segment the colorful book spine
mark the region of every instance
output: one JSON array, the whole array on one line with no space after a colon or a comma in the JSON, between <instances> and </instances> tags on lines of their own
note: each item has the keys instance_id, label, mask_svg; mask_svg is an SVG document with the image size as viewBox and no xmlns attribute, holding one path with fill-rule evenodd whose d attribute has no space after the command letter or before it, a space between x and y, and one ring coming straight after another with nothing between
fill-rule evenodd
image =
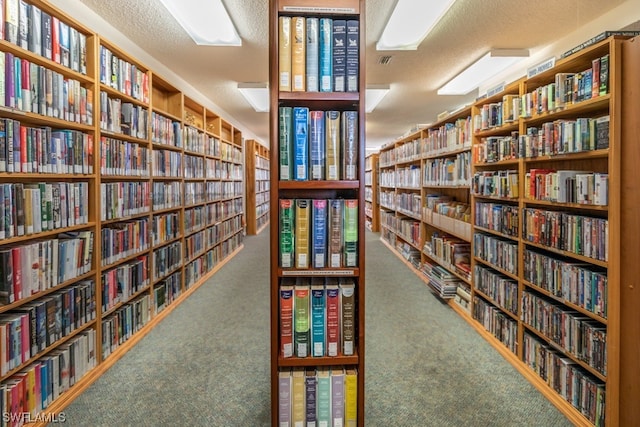
<instances>
[{"instance_id":1,"label":"colorful book spine","mask_svg":"<svg viewBox=\"0 0 640 427\"><path fill-rule=\"evenodd\" d=\"M338 351L340 343L340 291L337 278L327 277L326 294L326 345L327 349L326 352L327 356L333 357L338 356Z\"/></svg>"},{"instance_id":2,"label":"colorful book spine","mask_svg":"<svg viewBox=\"0 0 640 427\"><path fill-rule=\"evenodd\" d=\"M291 38L291 17L283 17L279 17L279 91L291 91L292 87L291 82L291 67L292 63Z\"/></svg>"},{"instance_id":3,"label":"colorful book spine","mask_svg":"<svg viewBox=\"0 0 640 427\"><path fill-rule=\"evenodd\" d=\"M317 409L316 413L317 417L317 427L331 427L331 387L330 372L328 368L322 367L317 369L317 388L316 405Z\"/></svg>"},{"instance_id":4,"label":"colorful book spine","mask_svg":"<svg viewBox=\"0 0 640 427\"><path fill-rule=\"evenodd\" d=\"M340 129L340 111L325 111L325 127L326 163L325 167L326 173L326 180L340 180L340 166L342 162L341 155L341 147L340 138L341 134Z\"/></svg>"},{"instance_id":5,"label":"colorful book spine","mask_svg":"<svg viewBox=\"0 0 640 427\"><path fill-rule=\"evenodd\" d=\"M327 251L328 247L327 242L327 200L323 199L314 199L312 202L312 221L313 225L312 236L312 263L313 268L325 268L327 265Z\"/></svg>"},{"instance_id":6,"label":"colorful book spine","mask_svg":"<svg viewBox=\"0 0 640 427\"><path fill-rule=\"evenodd\" d=\"M345 396L344 383L345 377L344 368L334 367L331 370L331 398L332 418L333 426L344 426Z\"/></svg>"},{"instance_id":7,"label":"colorful book spine","mask_svg":"<svg viewBox=\"0 0 640 427\"><path fill-rule=\"evenodd\" d=\"M293 326L294 292L294 287L283 280L283 284L280 288L280 306L279 310L280 320L280 340L281 354L284 358L293 356Z\"/></svg>"},{"instance_id":8,"label":"colorful book spine","mask_svg":"<svg viewBox=\"0 0 640 427\"><path fill-rule=\"evenodd\" d=\"M308 133L309 123L309 108L305 107L293 107L293 113L294 149L294 180L308 180L309 158L309 137Z\"/></svg>"},{"instance_id":9,"label":"colorful book spine","mask_svg":"<svg viewBox=\"0 0 640 427\"><path fill-rule=\"evenodd\" d=\"M343 146L342 149L343 154L342 159L342 165L343 179L348 180L358 180L358 170L357 166L358 162L358 149L359 145L358 130L358 113L355 111L345 111L342 113L341 128L341 141Z\"/></svg>"},{"instance_id":10,"label":"colorful book spine","mask_svg":"<svg viewBox=\"0 0 640 427\"><path fill-rule=\"evenodd\" d=\"M320 278L312 278L311 295L311 301L312 311L311 316L312 324L311 326L312 332L311 336L312 340L312 357L321 357L325 355L325 323L326 297L324 285L324 279Z\"/></svg>"},{"instance_id":11,"label":"colorful book spine","mask_svg":"<svg viewBox=\"0 0 640 427\"><path fill-rule=\"evenodd\" d=\"M355 284L352 279L340 279L340 284L341 324L341 344L342 354L345 356L350 356L354 354L355 340Z\"/></svg>"},{"instance_id":12,"label":"colorful book spine","mask_svg":"<svg viewBox=\"0 0 640 427\"><path fill-rule=\"evenodd\" d=\"M292 84L292 91L306 91L306 21L304 17L293 17L291 20L291 62Z\"/></svg>"},{"instance_id":13,"label":"colorful book spine","mask_svg":"<svg viewBox=\"0 0 640 427\"><path fill-rule=\"evenodd\" d=\"M343 266L343 222L344 200L340 199L331 199L327 202L329 206L328 211L328 257L329 267L338 268Z\"/></svg>"},{"instance_id":14,"label":"colorful book spine","mask_svg":"<svg viewBox=\"0 0 640 427\"><path fill-rule=\"evenodd\" d=\"M305 427L305 422L306 409L305 404L305 393L306 389L305 384L305 372L303 368L299 368L293 368L292 377L292 388L291 419L292 427Z\"/></svg>"},{"instance_id":15,"label":"colorful book spine","mask_svg":"<svg viewBox=\"0 0 640 427\"><path fill-rule=\"evenodd\" d=\"M291 370L278 371L278 397L279 401L278 416L279 427L291 427L291 398L292 396L291 391L292 385Z\"/></svg>"},{"instance_id":16,"label":"colorful book spine","mask_svg":"<svg viewBox=\"0 0 640 427\"><path fill-rule=\"evenodd\" d=\"M307 92L319 92L319 18L309 17L306 21L306 88Z\"/></svg>"},{"instance_id":17,"label":"colorful book spine","mask_svg":"<svg viewBox=\"0 0 640 427\"><path fill-rule=\"evenodd\" d=\"M315 369L310 368L305 371L305 415L306 427L317 427L317 379Z\"/></svg>"},{"instance_id":18,"label":"colorful book spine","mask_svg":"<svg viewBox=\"0 0 640 427\"><path fill-rule=\"evenodd\" d=\"M310 155L311 174L310 179L313 180L321 180L325 179L325 159L326 155L325 150L325 116L324 111L316 111L310 111L309 133Z\"/></svg>"},{"instance_id":19,"label":"colorful book spine","mask_svg":"<svg viewBox=\"0 0 640 427\"><path fill-rule=\"evenodd\" d=\"M333 90L337 92L344 92L346 88L345 82L346 76L346 20L338 20L333 20L333 41L332 45L333 49Z\"/></svg>"},{"instance_id":20,"label":"colorful book spine","mask_svg":"<svg viewBox=\"0 0 640 427\"><path fill-rule=\"evenodd\" d=\"M291 199L281 199L279 216L280 222L280 266L283 268L292 268L294 264L294 229L295 225L294 212L294 201Z\"/></svg>"},{"instance_id":21,"label":"colorful book spine","mask_svg":"<svg viewBox=\"0 0 640 427\"><path fill-rule=\"evenodd\" d=\"M292 107L279 107L279 179L283 181L291 180L293 176L293 140L294 136L293 127L293 112Z\"/></svg>"},{"instance_id":22,"label":"colorful book spine","mask_svg":"<svg viewBox=\"0 0 640 427\"><path fill-rule=\"evenodd\" d=\"M355 199L349 199L344 201L344 230L343 234L344 252L344 263L346 267L356 267L358 259L358 201Z\"/></svg>"},{"instance_id":23,"label":"colorful book spine","mask_svg":"<svg viewBox=\"0 0 640 427\"><path fill-rule=\"evenodd\" d=\"M309 357L310 330L310 286L301 278L295 287L294 292L294 352L296 357Z\"/></svg>"},{"instance_id":24,"label":"colorful book spine","mask_svg":"<svg viewBox=\"0 0 640 427\"><path fill-rule=\"evenodd\" d=\"M359 92L359 36L360 38L359 29L359 21L355 20L348 20L346 24L346 92Z\"/></svg>"},{"instance_id":25,"label":"colorful book spine","mask_svg":"<svg viewBox=\"0 0 640 427\"><path fill-rule=\"evenodd\" d=\"M332 41L333 29L333 21L329 18L321 18L319 22L319 87L321 92L329 92L333 91L333 76L332 72L333 66L333 45Z\"/></svg>"},{"instance_id":26,"label":"colorful book spine","mask_svg":"<svg viewBox=\"0 0 640 427\"><path fill-rule=\"evenodd\" d=\"M311 236L311 231L310 227L311 223L311 200L307 199L295 199L295 224L294 241L295 267L302 269L309 268L309 255Z\"/></svg>"},{"instance_id":27,"label":"colorful book spine","mask_svg":"<svg viewBox=\"0 0 640 427\"><path fill-rule=\"evenodd\" d=\"M345 379L344 383L345 391L345 418L344 427L357 427L357 370L350 368L345 371Z\"/></svg>"}]
</instances>

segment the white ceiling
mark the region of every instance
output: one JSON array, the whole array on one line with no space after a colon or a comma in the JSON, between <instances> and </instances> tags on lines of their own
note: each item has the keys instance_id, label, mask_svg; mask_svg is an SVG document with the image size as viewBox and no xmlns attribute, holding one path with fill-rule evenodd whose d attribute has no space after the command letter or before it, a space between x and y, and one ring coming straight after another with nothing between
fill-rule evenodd
<instances>
[{"instance_id":1,"label":"white ceiling","mask_svg":"<svg viewBox=\"0 0 640 427\"><path fill-rule=\"evenodd\" d=\"M566 39L564 50L602 31L619 29L622 25L611 28L612 18L605 20L603 16L615 13L625 15L624 10L635 10L636 16L622 18L630 22L640 20L639 0L457 0L416 51L382 52L375 51L375 44L394 5L396 0L366 0L366 80L367 84L390 84L392 90L373 113L366 115L367 147L379 146L402 135L417 124L434 122L439 112L452 110L473 100L477 94L466 96L437 96L436 89L491 48L528 48L534 57L536 53L548 55L545 47ZM232 120L267 145L269 140L268 113L255 113L236 88L238 82L268 82L268 0L223 0L243 40L241 47L213 47L197 46L157 0L79 0L154 58L181 77L203 95L232 116ZM380 55L393 55L389 65L377 64Z\"/></svg>"}]
</instances>

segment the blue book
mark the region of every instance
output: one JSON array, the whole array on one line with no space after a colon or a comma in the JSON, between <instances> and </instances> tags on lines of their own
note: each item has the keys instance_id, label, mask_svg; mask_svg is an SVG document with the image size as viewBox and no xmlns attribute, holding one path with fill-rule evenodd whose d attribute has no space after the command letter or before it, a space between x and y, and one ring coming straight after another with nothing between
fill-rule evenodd
<instances>
[{"instance_id":1,"label":"blue book","mask_svg":"<svg viewBox=\"0 0 640 427\"><path fill-rule=\"evenodd\" d=\"M308 180L309 158L308 160L309 144L308 126L309 122L309 108L305 107L294 107L293 110L294 132L294 180Z\"/></svg>"},{"instance_id":2,"label":"blue book","mask_svg":"<svg viewBox=\"0 0 640 427\"><path fill-rule=\"evenodd\" d=\"M317 407L316 403L317 393L317 379L315 369L311 368L307 368L305 372L305 411L306 427L317 427Z\"/></svg>"},{"instance_id":3,"label":"blue book","mask_svg":"<svg viewBox=\"0 0 640 427\"><path fill-rule=\"evenodd\" d=\"M306 88L307 92L315 92L319 91L319 84L318 80L319 76L319 18L306 18L306 36L307 40L306 49Z\"/></svg>"},{"instance_id":4,"label":"blue book","mask_svg":"<svg viewBox=\"0 0 640 427\"><path fill-rule=\"evenodd\" d=\"M328 207L326 199L314 199L312 202L312 223L313 227L312 232L312 268L325 268L327 261L327 217Z\"/></svg>"},{"instance_id":5,"label":"blue book","mask_svg":"<svg viewBox=\"0 0 640 427\"><path fill-rule=\"evenodd\" d=\"M348 20L346 30L347 43L346 48L346 92L358 92L359 86L358 87L359 65L359 21L355 20Z\"/></svg>"},{"instance_id":6,"label":"blue book","mask_svg":"<svg viewBox=\"0 0 640 427\"><path fill-rule=\"evenodd\" d=\"M333 50L333 90L337 92L344 92L346 89L345 81L346 77L346 20L333 20L333 45L332 43Z\"/></svg>"},{"instance_id":7,"label":"blue book","mask_svg":"<svg viewBox=\"0 0 640 427\"><path fill-rule=\"evenodd\" d=\"M311 173L310 180L325 180L325 159L326 155L325 136L325 118L324 111L310 111L309 136Z\"/></svg>"},{"instance_id":8,"label":"blue book","mask_svg":"<svg viewBox=\"0 0 640 427\"><path fill-rule=\"evenodd\" d=\"M333 79L332 75L333 61L333 48L332 44L333 26L333 21L329 18L321 18L319 24L319 83L321 92L329 92L333 91Z\"/></svg>"},{"instance_id":9,"label":"blue book","mask_svg":"<svg viewBox=\"0 0 640 427\"><path fill-rule=\"evenodd\" d=\"M45 361L41 361L40 366L41 373L40 374L40 379L41 381L39 386L41 395L41 406L44 410L48 405L48 394L49 386L48 388L49 372L49 366L45 359Z\"/></svg>"},{"instance_id":10,"label":"blue book","mask_svg":"<svg viewBox=\"0 0 640 427\"><path fill-rule=\"evenodd\" d=\"M325 336L326 300L324 282L324 278L312 278L311 295L311 309L312 349L312 357L321 357L325 356Z\"/></svg>"}]
</instances>

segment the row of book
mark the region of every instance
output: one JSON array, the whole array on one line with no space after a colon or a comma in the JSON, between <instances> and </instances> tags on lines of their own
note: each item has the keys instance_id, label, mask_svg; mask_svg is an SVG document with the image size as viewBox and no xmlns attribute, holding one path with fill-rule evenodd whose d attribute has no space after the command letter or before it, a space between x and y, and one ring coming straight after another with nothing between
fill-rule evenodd
<instances>
[{"instance_id":1,"label":"row of book","mask_svg":"<svg viewBox=\"0 0 640 427\"><path fill-rule=\"evenodd\" d=\"M190 206L205 203L207 194L205 190L205 182L184 182L184 206Z\"/></svg>"},{"instance_id":2,"label":"row of book","mask_svg":"<svg viewBox=\"0 0 640 427\"><path fill-rule=\"evenodd\" d=\"M153 210L155 211L159 210L177 208L183 206L182 198L183 190L182 182L176 181L172 181L166 182L163 181L159 182L153 182L152 202ZM210 194L215 190L215 187L209 190L209 185L207 185L207 193ZM206 183L209 184L221 184L219 183ZM146 192L145 196L149 194Z\"/></svg>"},{"instance_id":3,"label":"row of book","mask_svg":"<svg viewBox=\"0 0 640 427\"><path fill-rule=\"evenodd\" d=\"M220 146L220 159L224 161L231 162L239 164L243 163L243 153L241 148L237 146L223 141Z\"/></svg>"},{"instance_id":4,"label":"row of book","mask_svg":"<svg viewBox=\"0 0 640 427\"><path fill-rule=\"evenodd\" d=\"M601 317L607 318L608 296L608 283L607 272L603 269L562 259L528 249L524 250L524 279L530 283L548 292L556 297L569 302Z\"/></svg>"},{"instance_id":5,"label":"row of book","mask_svg":"<svg viewBox=\"0 0 640 427\"><path fill-rule=\"evenodd\" d=\"M471 146L472 128L472 121L470 115L469 117L457 119L455 122L446 123L437 128L432 128L427 130L424 140L422 142L421 152L427 155L431 155L440 154L465 148Z\"/></svg>"},{"instance_id":6,"label":"row of book","mask_svg":"<svg viewBox=\"0 0 640 427\"><path fill-rule=\"evenodd\" d=\"M455 296L458 286L461 281L460 279L445 268L437 264L426 261L421 263L419 270L425 275L428 280L428 284L436 291L438 296L443 299L449 299ZM415 257L419 256L417 253Z\"/></svg>"},{"instance_id":7,"label":"row of book","mask_svg":"<svg viewBox=\"0 0 640 427\"><path fill-rule=\"evenodd\" d=\"M511 351L516 354L518 330L518 326L515 320L500 309L484 299L475 294L473 299L472 312L473 318L479 322L483 327L501 342Z\"/></svg>"},{"instance_id":8,"label":"row of book","mask_svg":"<svg viewBox=\"0 0 640 427\"><path fill-rule=\"evenodd\" d=\"M81 231L60 234L57 238L33 241L19 245L6 246L0 249L0 303L9 304L51 288L89 272L91 268L93 256L93 231Z\"/></svg>"},{"instance_id":9,"label":"row of book","mask_svg":"<svg viewBox=\"0 0 640 427\"><path fill-rule=\"evenodd\" d=\"M178 212L173 212L160 215L155 215L152 220L152 241L154 245L158 245L176 238L180 235L180 216ZM192 222L190 222L193 212L197 209L204 212L204 208L195 208L185 211L185 233L192 231Z\"/></svg>"},{"instance_id":10,"label":"row of book","mask_svg":"<svg viewBox=\"0 0 640 427\"><path fill-rule=\"evenodd\" d=\"M495 236L483 233L476 232L473 237L474 256L506 272L517 276L518 272L518 244L516 241Z\"/></svg>"},{"instance_id":11,"label":"row of book","mask_svg":"<svg viewBox=\"0 0 640 427\"><path fill-rule=\"evenodd\" d=\"M475 219L474 224L479 227L485 228L489 230L496 231L505 235L515 237L519 236L518 228L519 226L519 207L512 205L506 205L488 202L476 202L475 207Z\"/></svg>"},{"instance_id":12,"label":"row of book","mask_svg":"<svg viewBox=\"0 0 640 427\"><path fill-rule=\"evenodd\" d=\"M184 166L183 164L184 174L184 178L191 179L205 179L205 170L211 168L211 166L215 167L217 161L219 164L220 162L213 159L207 159L206 164L206 169L205 168L205 160L203 157L185 154L183 158Z\"/></svg>"},{"instance_id":13,"label":"row of book","mask_svg":"<svg viewBox=\"0 0 640 427\"><path fill-rule=\"evenodd\" d=\"M396 193L395 198L395 205L398 211L409 216L415 216L421 218L422 216L422 198L420 194L408 192L409 193Z\"/></svg>"},{"instance_id":14,"label":"row of book","mask_svg":"<svg viewBox=\"0 0 640 427\"><path fill-rule=\"evenodd\" d=\"M149 218L141 218L108 225L101 229L101 265L106 266L133 255L146 250L150 248L150 239ZM163 217L153 217L153 227L158 226ZM154 236L157 231L153 228Z\"/></svg>"},{"instance_id":15,"label":"row of book","mask_svg":"<svg viewBox=\"0 0 640 427\"><path fill-rule=\"evenodd\" d=\"M119 98L112 97L106 92L100 91L100 128L104 131L130 136L141 139L147 139L147 130L149 119L149 113L148 109L138 105L129 102L125 102Z\"/></svg>"},{"instance_id":16,"label":"row of book","mask_svg":"<svg viewBox=\"0 0 640 427\"><path fill-rule=\"evenodd\" d=\"M30 361L34 357L41 353L61 339L95 318L95 299L96 295L95 284L92 280L81 282L39 299L33 301L18 308L0 315L0 375L5 376L11 371Z\"/></svg>"},{"instance_id":17,"label":"row of book","mask_svg":"<svg viewBox=\"0 0 640 427\"><path fill-rule=\"evenodd\" d=\"M475 172L471 179L471 193L477 196L484 196L506 198L514 199L519 197L518 170L488 170L484 171Z\"/></svg>"},{"instance_id":18,"label":"row of book","mask_svg":"<svg viewBox=\"0 0 640 427\"><path fill-rule=\"evenodd\" d=\"M151 161L150 151L146 146L105 136L101 136L100 141L100 173L103 175L115 175L143 177L150 177L149 165Z\"/></svg>"},{"instance_id":19,"label":"row of book","mask_svg":"<svg viewBox=\"0 0 640 427\"><path fill-rule=\"evenodd\" d=\"M520 303L518 293L518 285L517 281L506 277L489 268L476 264L474 270L474 283L475 289L481 292L488 297L501 308L517 316Z\"/></svg>"},{"instance_id":20,"label":"row of book","mask_svg":"<svg viewBox=\"0 0 640 427\"><path fill-rule=\"evenodd\" d=\"M358 262L358 200L352 199L279 199L279 253L280 266L284 268L325 268L356 267Z\"/></svg>"},{"instance_id":21,"label":"row of book","mask_svg":"<svg viewBox=\"0 0 640 427\"><path fill-rule=\"evenodd\" d=\"M0 52L0 78L0 105L21 111L34 113L67 121L89 125L93 124L93 94L91 90L83 86L81 82L50 69L14 55L9 52Z\"/></svg>"},{"instance_id":22,"label":"row of book","mask_svg":"<svg viewBox=\"0 0 640 427\"><path fill-rule=\"evenodd\" d=\"M154 250L153 253L153 275L152 277L154 281L163 277L170 273L174 270L181 266L184 260L182 252L182 241L178 241Z\"/></svg>"},{"instance_id":23,"label":"row of book","mask_svg":"<svg viewBox=\"0 0 640 427\"><path fill-rule=\"evenodd\" d=\"M151 115L151 139L152 143L172 146L175 147L183 147L182 138L181 123L170 118L168 118L152 110Z\"/></svg>"},{"instance_id":24,"label":"row of book","mask_svg":"<svg viewBox=\"0 0 640 427\"><path fill-rule=\"evenodd\" d=\"M102 272L101 279L102 312L103 314L122 302L126 302L135 294L149 285L149 268L148 255L144 255L138 257L134 260L128 262L113 269Z\"/></svg>"},{"instance_id":25,"label":"row of book","mask_svg":"<svg viewBox=\"0 0 640 427\"><path fill-rule=\"evenodd\" d=\"M88 222L88 214L89 186L87 182L36 182L30 183L0 184L0 215L3 219L0 223L0 238L5 239L85 224Z\"/></svg>"},{"instance_id":26,"label":"row of book","mask_svg":"<svg viewBox=\"0 0 640 427\"><path fill-rule=\"evenodd\" d=\"M470 277L470 254L471 246L468 242L456 237L438 231L431 234L431 237L425 243L423 249L429 256L436 259L441 264L463 277Z\"/></svg>"},{"instance_id":27,"label":"row of book","mask_svg":"<svg viewBox=\"0 0 640 427\"><path fill-rule=\"evenodd\" d=\"M167 150L153 150L152 153L152 166L151 164L152 175L158 177L174 177L179 178L184 177L182 161L182 154L178 152Z\"/></svg>"},{"instance_id":28,"label":"row of book","mask_svg":"<svg viewBox=\"0 0 640 427\"><path fill-rule=\"evenodd\" d=\"M278 371L278 395L279 413L278 426L283 427L292 427L308 425L356 427L358 420L357 397L358 389L358 373L355 368L347 367L321 367L317 368L296 368Z\"/></svg>"},{"instance_id":29,"label":"row of book","mask_svg":"<svg viewBox=\"0 0 640 427\"><path fill-rule=\"evenodd\" d=\"M0 38L71 69L83 74L87 74L87 36L63 20L44 11L38 7L25 1L15 0L5 0L3 8L3 21L0 26Z\"/></svg>"},{"instance_id":30,"label":"row of book","mask_svg":"<svg viewBox=\"0 0 640 427\"><path fill-rule=\"evenodd\" d=\"M149 195L151 192L152 183L144 181L141 182L135 181L129 182L102 182L100 185L101 209L101 221L107 221L142 214L151 210L151 201ZM163 188L162 183L153 183L154 189L158 186Z\"/></svg>"},{"instance_id":31,"label":"row of book","mask_svg":"<svg viewBox=\"0 0 640 427\"><path fill-rule=\"evenodd\" d=\"M467 151L465 152L456 154L455 157L451 157L431 159L426 160L423 167L423 185L428 186L468 186L470 182L471 168L471 153Z\"/></svg>"},{"instance_id":32,"label":"row of book","mask_svg":"<svg viewBox=\"0 0 640 427\"><path fill-rule=\"evenodd\" d=\"M78 131L62 129L53 129L49 127L31 127L23 124L19 121L6 118L0 118L0 172L19 173L93 174L93 135Z\"/></svg>"},{"instance_id":33,"label":"row of book","mask_svg":"<svg viewBox=\"0 0 640 427\"><path fill-rule=\"evenodd\" d=\"M229 163L226 161L222 161L214 159L206 159L206 178L209 179L236 180L241 180L243 177L243 169L242 165L234 163Z\"/></svg>"},{"instance_id":34,"label":"row of book","mask_svg":"<svg viewBox=\"0 0 640 427\"><path fill-rule=\"evenodd\" d=\"M535 169L531 169L525 175L528 185L525 186L525 198L563 203L573 203L604 206L608 205L608 174L595 172L575 170Z\"/></svg>"},{"instance_id":35,"label":"row of book","mask_svg":"<svg viewBox=\"0 0 640 427\"><path fill-rule=\"evenodd\" d=\"M394 182L397 187L408 188L421 188L421 169L420 165L410 165L412 166L400 167L396 168Z\"/></svg>"},{"instance_id":36,"label":"row of book","mask_svg":"<svg viewBox=\"0 0 640 427\"><path fill-rule=\"evenodd\" d=\"M523 322L545 336L575 358L584 362L603 375L607 376L606 363L607 358L606 339L606 325L594 321L553 301L549 298L525 289L522 298L522 311L521 315Z\"/></svg>"},{"instance_id":37,"label":"row of book","mask_svg":"<svg viewBox=\"0 0 640 427\"><path fill-rule=\"evenodd\" d=\"M145 103L149 103L149 77L147 73L128 61L119 57L108 48L101 44L99 48L100 68L100 83L101 83Z\"/></svg>"},{"instance_id":38,"label":"row of book","mask_svg":"<svg viewBox=\"0 0 640 427\"><path fill-rule=\"evenodd\" d=\"M456 200L450 196L444 195L437 193L429 193L425 195L425 203L424 205L425 211L429 211L464 222L470 222L471 207L469 204Z\"/></svg>"},{"instance_id":39,"label":"row of book","mask_svg":"<svg viewBox=\"0 0 640 427\"><path fill-rule=\"evenodd\" d=\"M355 20L294 16L296 17L280 16L279 21L278 56L279 72L279 91L336 92L359 92L359 54L360 34L359 21Z\"/></svg>"},{"instance_id":40,"label":"row of book","mask_svg":"<svg viewBox=\"0 0 640 427\"><path fill-rule=\"evenodd\" d=\"M151 302L150 295L144 294L132 301L120 307L112 314L103 319L101 323L102 339L102 359L104 360L136 332L140 330L144 325L148 323L151 317Z\"/></svg>"},{"instance_id":41,"label":"row of book","mask_svg":"<svg viewBox=\"0 0 640 427\"><path fill-rule=\"evenodd\" d=\"M359 136L358 115L357 111L329 111L311 110L306 107L279 107L279 114L279 170L280 180L358 180L358 160Z\"/></svg>"},{"instance_id":42,"label":"row of book","mask_svg":"<svg viewBox=\"0 0 640 427\"><path fill-rule=\"evenodd\" d=\"M11 376L0 384L0 409L2 413L3 423L8 426L20 426L31 423L65 422L67 417L63 413L51 414L42 412L50 406L53 402L81 380L83 376L96 366L96 333L94 329L89 329L74 337L45 356Z\"/></svg>"},{"instance_id":43,"label":"row of book","mask_svg":"<svg viewBox=\"0 0 640 427\"><path fill-rule=\"evenodd\" d=\"M282 278L279 290L279 313L280 349L282 357L318 357L353 356L356 350L356 323L357 289L353 278L314 277L312 278Z\"/></svg>"},{"instance_id":44,"label":"row of book","mask_svg":"<svg viewBox=\"0 0 640 427\"><path fill-rule=\"evenodd\" d=\"M481 138L480 142L472 146L472 160L474 164L487 163L492 163L501 161L517 159L521 157L520 145L521 141L526 143L526 140L520 139L518 131L512 131L509 135L501 136L494 136Z\"/></svg>"},{"instance_id":45,"label":"row of book","mask_svg":"<svg viewBox=\"0 0 640 427\"><path fill-rule=\"evenodd\" d=\"M153 290L154 311L156 315L177 299L182 294L182 275L181 271L177 271L154 285Z\"/></svg>"},{"instance_id":46,"label":"row of book","mask_svg":"<svg viewBox=\"0 0 640 427\"><path fill-rule=\"evenodd\" d=\"M564 119L544 123L538 127L527 127L526 134L519 136L519 156L522 157L553 156L553 155L605 149L609 148L610 115L591 118L578 118L574 120Z\"/></svg>"},{"instance_id":47,"label":"row of book","mask_svg":"<svg viewBox=\"0 0 640 427\"><path fill-rule=\"evenodd\" d=\"M380 217L380 223L388 228L403 239L415 246L419 246L422 242L421 237L421 222L413 219L401 217L396 217L393 213L381 212Z\"/></svg>"}]
</instances>

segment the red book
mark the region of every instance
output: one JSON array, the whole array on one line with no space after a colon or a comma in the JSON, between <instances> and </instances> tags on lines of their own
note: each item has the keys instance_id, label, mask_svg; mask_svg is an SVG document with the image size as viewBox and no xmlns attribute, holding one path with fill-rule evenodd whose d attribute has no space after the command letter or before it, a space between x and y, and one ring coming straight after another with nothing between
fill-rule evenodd
<instances>
[{"instance_id":1,"label":"red book","mask_svg":"<svg viewBox=\"0 0 640 427\"><path fill-rule=\"evenodd\" d=\"M281 353L283 357L293 357L293 319L294 287L283 283L283 284L280 288L280 343Z\"/></svg>"},{"instance_id":2,"label":"red book","mask_svg":"<svg viewBox=\"0 0 640 427\"><path fill-rule=\"evenodd\" d=\"M59 20L56 16L52 16L51 30L52 50L52 57L54 62L59 63L61 62L60 50L59 39Z\"/></svg>"},{"instance_id":3,"label":"red book","mask_svg":"<svg viewBox=\"0 0 640 427\"><path fill-rule=\"evenodd\" d=\"M327 329L327 356L338 356L338 352L340 345L340 290L337 283L337 279L331 278L327 278L326 295L326 307Z\"/></svg>"}]
</instances>

